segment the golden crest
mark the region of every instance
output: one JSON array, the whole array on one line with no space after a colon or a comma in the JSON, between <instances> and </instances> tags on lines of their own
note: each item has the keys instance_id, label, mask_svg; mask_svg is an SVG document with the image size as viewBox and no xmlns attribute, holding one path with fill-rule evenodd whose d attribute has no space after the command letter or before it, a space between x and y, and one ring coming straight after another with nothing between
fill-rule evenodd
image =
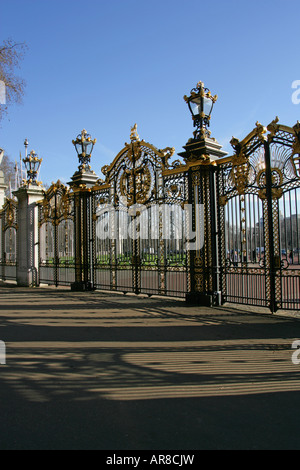
<instances>
[{"instance_id":1,"label":"golden crest","mask_svg":"<svg viewBox=\"0 0 300 470\"><path fill-rule=\"evenodd\" d=\"M231 179L239 194L243 194L244 193L249 181L250 167L249 161L242 151L240 154L234 157L232 162L233 166L230 175Z\"/></svg>"},{"instance_id":2,"label":"golden crest","mask_svg":"<svg viewBox=\"0 0 300 470\"><path fill-rule=\"evenodd\" d=\"M151 174L149 169L146 165L145 167L140 167L136 169L125 169L121 176L119 186L120 193L122 197L126 200L128 206L135 204L145 204L148 200L151 195Z\"/></svg>"}]
</instances>

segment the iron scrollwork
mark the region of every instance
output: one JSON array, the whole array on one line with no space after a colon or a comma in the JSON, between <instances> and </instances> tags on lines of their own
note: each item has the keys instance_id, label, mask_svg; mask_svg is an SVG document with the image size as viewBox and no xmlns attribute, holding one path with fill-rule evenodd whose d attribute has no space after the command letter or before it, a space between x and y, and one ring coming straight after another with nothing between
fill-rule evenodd
<instances>
[{"instance_id":1,"label":"iron scrollwork","mask_svg":"<svg viewBox=\"0 0 300 470\"><path fill-rule=\"evenodd\" d=\"M222 255L222 287L224 298L230 301L248 303L250 297L252 304L269 307L273 311L279 308L300 308L299 299L299 277L300 251L298 234L300 226L299 210L300 184L300 122L292 128L280 124L278 117L266 128L258 123L253 131L242 141L233 138L231 143L235 151L234 155L220 160L218 177L219 197L219 218L222 229L220 247ZM290 286L293 286L293 296L289 292ZM238 292L242 285L243 289Z\"/></svg>"},{"instance_id":2,"label":"iron scrollwork","mask_svg":"<svg viewBox=\"0 0 300 470\"><path fill-rule=\"evenodd\" d=\"M141 139L136 125L131 128L130 140L118 154L112 163L104 166L102 170L105 180L100 182L92 189L93 233L94 285L101 288L130 292L151 294L185 296L187 288L187 271L186 267L188 256L184 249L185 239L177 239L177 231L184 228L183 207L188 198L187 194L186 167L180 160L170 163L175 151L172 147L159 149ZM164 220L168 216L170 237L164 239Z\"/></svg>"}]
</instances>

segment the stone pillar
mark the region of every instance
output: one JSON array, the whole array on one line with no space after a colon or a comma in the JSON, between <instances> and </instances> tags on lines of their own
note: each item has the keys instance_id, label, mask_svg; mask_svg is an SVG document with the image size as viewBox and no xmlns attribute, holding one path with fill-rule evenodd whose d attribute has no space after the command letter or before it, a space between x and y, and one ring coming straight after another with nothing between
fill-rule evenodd
<instances>
[{"instance_id":1,"label":"stone pillar","mask_svg":"<svg viewBox=\"0 0 300 470\"><path fill-rule=\"evenodd\" d=\"M39 284L39 274L38 276L39 262L38 237L39 237L38 214L38 207L37 202L43 198L43 189L35 185L29 185L19 188L14 194L18 200L18 220L17 243L17 282L18 286L27 287L37 287Z\"/></svg>"}]
</instances>

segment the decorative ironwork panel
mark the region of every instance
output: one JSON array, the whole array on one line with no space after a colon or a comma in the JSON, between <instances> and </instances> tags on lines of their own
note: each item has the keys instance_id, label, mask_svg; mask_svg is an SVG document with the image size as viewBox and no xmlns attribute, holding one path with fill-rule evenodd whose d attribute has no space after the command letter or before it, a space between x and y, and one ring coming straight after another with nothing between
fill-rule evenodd
<instances>
[{"instance_id":1,"label":"decorative ironwork panel","mask_svg":"<svg viewBox=\"0 0 300 470\"><path fill-rule=\"evenodd\" d=\"M52 185L50 189L46 192L43 200L39 205L39 263L40 283L59 285L71 285L75 280L74 232L74 196L67 187L66 187L59 182Z\"/></svg>"},{"instance_id":2,"label":"decorative ironwork panel","mask_svg":"<svg viewBox=\"0 0 300 470\"><path fill-rule=\"evenodd\" d=\"M185 173L178 171L178 161L170 168L169 161L175 150L170 148L160 150L140 139L135 125L131 133L131 141L117 156L112 164L101 169L106 178L93 191L92 196L93 242L93 279L95 288L153 295L185 296L187 289L187 258L185 234L186 230L186 221L183 204L187 201L187 181Z\"/></svg>"},{"instance_id":3,"label":"decorative ironwork panel","mask_svg":"<svg viewBox=\"0 0 300 470\"><path fill-rule=\"evenodd\" d=\"M3 280L16 280L17 252L17 231L18 227L17 222L17 211L18 205L16 201L12 199L7 199L3 207L1 214L1 223L0 246L1 255L0 256L0 275Z\"/></svg>"},{"instance_id":4,"label":"decorative ironwork panel","mask_svg":"<svg viewBox=\"0 0 300 470\"><path fill-rule=\"evenodd\" d=\"M191 215L186 209L189 198L188 173L185 169L181 168L176 163L172 165L176 171L170 170L164 175L163 182L165 194L164 207L164 211L160 213L160 222L159 227L162 223L163 228L160 240L160 248L159 265L161 269L166 268L166 271L163 277L165 281L165 288L167 293L177 296L185 297L191 286L190 271L190 253L189 248L190 236L190 221ZM165 242L164 246L161 237Z\"/></svg>"},{"instance_id":5,"label":"decorative ironwork panel","mask_svg":"<svg viewBox=\"0 0 300 470\"><path fill-rule=\"evenodd\" d=\"M300 265L299 261L300 195L300 170L299 147L300 123L293 128L280 125L277 118L266 128L257 123L256 128L241 142L234 138L231 142L235 150L235 156L220 161L218 175L219 223L221 232L220 255L222 270L222 289L225 301L265 306L274 311L280 308L289 309L300 309Z\"/></svg>"}]
</instances>

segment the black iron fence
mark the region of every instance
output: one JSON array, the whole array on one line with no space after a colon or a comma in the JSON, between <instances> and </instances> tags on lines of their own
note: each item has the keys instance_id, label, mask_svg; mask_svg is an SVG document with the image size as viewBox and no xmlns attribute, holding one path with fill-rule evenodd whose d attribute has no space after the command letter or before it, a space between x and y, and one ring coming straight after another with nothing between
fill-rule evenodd
<instances>
[{"instance_id":1,"label":"black iron fence","mask_svg":"<svg viewBox=\"0 0 300 470\"><path fill-rule=\"evenodd\" d=\"M51 187L45 194L43 202L39 206L39 282L51 285L71 285L75 280L74 227L74 200L73 196L65 186L59 182Z\"/></svg>"},{"instance_id":2,"label":"black iron fence","mask_svg":"<svg viewBox=\"0 0 300 470\"><path fill-rule=\"evenodd\" d=\"M126 145L111 164L103 168L104 180L98 180L94 185L74 184L70 190L58 182L49 189L39 207L39 249L40 253L39 274L41 283L116 291L188 298L192 301L208 304L230 302L266 307L270 309L300 309L300 124L292 128L280 125L276 119L267 129L259 125L242 141L233 138L234 155L226 158L214 139L207 138L200 142L194 140L185 147L184 162L178 160L170 163L174 149L159 150L132 134L131 143ZM2 234L9 242L2 241L2 254L6 242L12 248L14 227L6 224ZM13 247L9 256L13 257Z\"/></svg>"},{"instance_id":3,"label":"black iron fence","mask_svg":"<svg viewBox=\"0 0 300 470\"><path fill-rule=\"evenodd\" d=\"M4 280L16 280L17 254L17 231L18 227L17 222L17 203L11 199L7 199L0 214L0 279Z\"/></svg>"},{"instance_id":4,"label":"black iron fence","mask_svg":"<svg viewBox=\"0 0 300 470\"><path fill-rule=\"evenodd\" d=\"M133 140L119 154L111 165L103 169L106 179L92 193L92 212L93 228L92 232L93 274L93 284L96 288L154 295L167 295L177 297L185 297L188 289L188 267L189 259L185 226L186 222L183 204L187 199L187 175L185 171L173 171L169 169L168 160L173 153L173 149L159 150L143 141Z\"/></svg>"},{"instance_id":5,"label":"black iron fence","mask_svg":"<svg viewBox=\"0 0 300 470\"><path fill-rule=\"evenodd\" d=\"M298 144L300 125L293 128L279 125L277 119L266 128L258 124L255 130L241 142L234 139L232 143L236 152L234 156L219 161L218 184L219 207L218 211L221 236L219 251L221 263L222 283L222 292L224 301L256 305L268 307L273 311L281 308L288 309L300 309L300 182Z\"/></svg>"}]
</instances>

